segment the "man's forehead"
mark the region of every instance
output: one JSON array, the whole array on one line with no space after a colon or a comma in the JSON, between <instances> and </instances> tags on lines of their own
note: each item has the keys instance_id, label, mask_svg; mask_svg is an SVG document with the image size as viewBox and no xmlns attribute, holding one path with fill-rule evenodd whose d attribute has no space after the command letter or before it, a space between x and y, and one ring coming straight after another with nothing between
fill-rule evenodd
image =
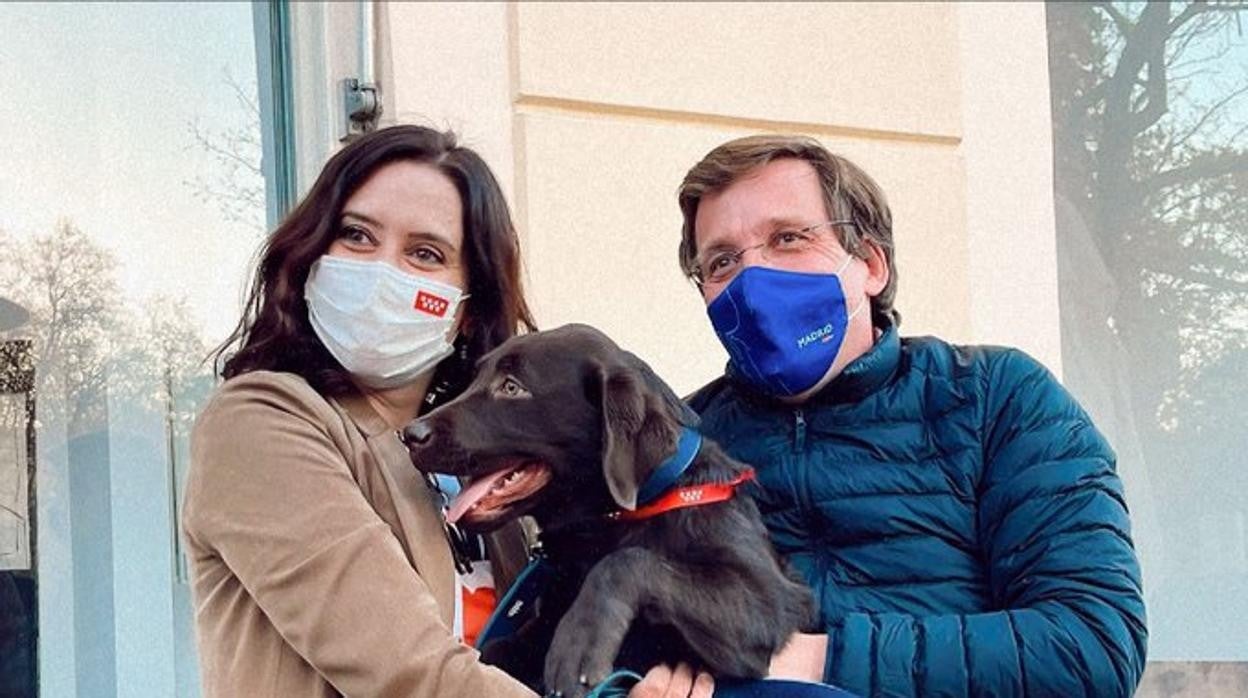
<instances>
[{"instance_id":1,"label":"man's forehead","mask_svg":"<svg viewBox=\"0 0 1248 698\"><path fill-rule=\"evenodd\" d=\"M810 209L823 207L822 189L819 185L818 174L811 164L804 160L786 158L773 161L743 174L721 190L705 195L699 205L694 228L702 247L714 245L726 237L733 237L755 226L774 227L786 227L810 224Z\"/></svg>"},{"instance_id":2,"label":"man's forehead","mask_svg":"<svg viewBox=\"0 0 1248 698\"><path fill-rule=\"evenodd\" d=\"M810 162L800 158L787 157L776 159L748 171L735 179L733 183L766 178L786 181L816 177L818 173Z\"/></svg>"},{"instance_id":3,"label":"man's forehead","mask_svg":"<svg viewBox=\"0 0 1248 698\"><path fill-rule=\"evenodd\" d=\"M703 202L714 202L744 191L765 190L776 190L770 193L776 193L803 189L800 185L805 184L813 179L817 180L818 173L808 161L794 158L782 158L761 165L739 175L723 187L703 196Z\"/></svg>"}]
</instances>

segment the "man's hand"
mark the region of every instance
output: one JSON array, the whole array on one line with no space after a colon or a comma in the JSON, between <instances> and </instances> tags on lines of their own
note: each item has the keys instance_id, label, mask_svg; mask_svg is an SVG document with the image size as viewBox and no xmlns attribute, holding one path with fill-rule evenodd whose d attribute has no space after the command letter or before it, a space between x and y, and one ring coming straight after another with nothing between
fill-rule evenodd
<instances>
[{"instance_id":1,"label":"man's hand","mask_svg":"<svg viewBox=\"0 0 1248 698\"><path fill-rule=\"evenodd\" d=\"M686 663L680 663L674 670L664 665L655 666L629 692L629 698L711 698L714 688L714 681L709 674L699 672L695 677L692 669Z\"/></svg>"},{"instance_id":2,"label":"man's hand","mask_svg":"<svg viewBox=\"0 0 1248 698\"><path fill-rule=\"evenodd\" d=\"M828 635L815 634L794 633L786 645L771 659L768 675L772 678L783 678L814 682L822 682L825 669Z\"/></svg>"}]
</instances>

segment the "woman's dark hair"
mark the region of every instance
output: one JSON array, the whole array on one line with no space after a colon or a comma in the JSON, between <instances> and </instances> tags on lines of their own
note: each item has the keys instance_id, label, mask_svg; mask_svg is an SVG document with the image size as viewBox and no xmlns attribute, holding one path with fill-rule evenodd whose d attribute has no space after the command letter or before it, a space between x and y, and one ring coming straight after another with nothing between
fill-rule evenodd
<instances>
[{"instance_id":1,"label":"woman's dark hair","mask_svg":"<svg viewBox=\"0 0 1248 698\"><path fill-rule=\"evenodd\" d=\"M347 145L330 159L306 196L268 238L250 286L244 313L229 338L214 353L214 361L224 379L259 370L285 371L300 375L322 394L339 395L356 390L348 374L324 347L310 326L303 290L312 264L327 251L339 234L341 213L346 202L380 167L400 160L426 163L450 178L458 191L463 209L464 240L463 253L468 282L465 322L454 356L442 362L434 381L440 399L460 392L475 360L521 330L535 328L522 292L518 241L502 191L489 168L475 152L458 145L455 134L408 124L376 130Z\"/></svg>"}]
</instances>

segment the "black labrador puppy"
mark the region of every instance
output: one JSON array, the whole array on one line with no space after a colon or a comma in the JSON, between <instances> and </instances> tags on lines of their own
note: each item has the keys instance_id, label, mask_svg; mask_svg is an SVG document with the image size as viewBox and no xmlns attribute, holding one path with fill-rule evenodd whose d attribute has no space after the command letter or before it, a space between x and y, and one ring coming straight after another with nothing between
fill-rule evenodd
<instances>
[{"instance_id":1,"label":"black labrador puppy","mask_svg":"<svg viewBox=\"0 0 1248 698\"><path fill-rule=\"evenodd\" d=\"M591 327L572 325L511 339L481 360L476 378L462 396L409 425L403 432L414 464L422 471L446 473L471 479L449 510L448 519L469 530L487 531L522 515L532 515L541 529L542 551L556 571L554 584L542 595L540 614L513 637L483 649L484 660L500 666L538 690L579 697L621 664L642 671L657 662L687 661L717 676L751 678L765 675L771 657L793 633L813 622L814 606L810 592L773 552L753 500L733 493L733 485L748 480L753 471L689 429L698 418L646 364ZM642 500L674 478L667 494L651 503ZM623 645L633 647L631 659L619 654Z\"/></svg>"}]
</instances>

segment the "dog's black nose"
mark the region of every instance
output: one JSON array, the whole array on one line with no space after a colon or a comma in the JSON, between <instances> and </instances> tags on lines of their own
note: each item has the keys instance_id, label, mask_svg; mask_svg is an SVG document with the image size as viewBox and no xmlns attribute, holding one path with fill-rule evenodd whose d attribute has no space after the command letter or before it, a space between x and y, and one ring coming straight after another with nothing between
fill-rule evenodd
<instances>
[{"instance_id":1,"label":"dog's black nose","mask_svg":"<svg viewBox=\"0 0 1248 698\"><path fill-rule=\"evenodd\" d=\"M424 419L413 421L406 426L403 432L404 440L410 443L423 444L427 442L433 434L433 430Z\"/></svg>"}]
</instances>

